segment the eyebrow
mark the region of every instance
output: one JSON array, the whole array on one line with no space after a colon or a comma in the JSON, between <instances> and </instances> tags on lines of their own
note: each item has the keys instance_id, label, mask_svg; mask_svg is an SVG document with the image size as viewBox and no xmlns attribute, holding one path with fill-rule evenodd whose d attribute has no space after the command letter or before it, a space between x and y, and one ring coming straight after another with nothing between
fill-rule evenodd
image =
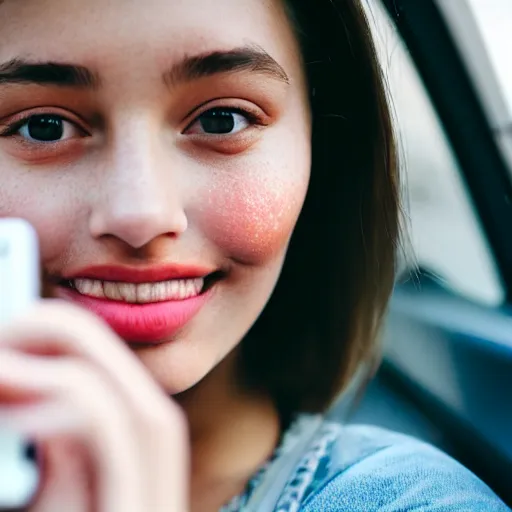
<instances>
[{"instance_id":1,"label":"eyebrow","mask_svg":"<svg viewBox=\"0 0 512 512\"><path fill-rule=\"evenodd\" d=\"M288 84L290 79L280 64L266 52L257 46L247 46L227 51L217 51L183 58L163 74L164 83L171 87L218 74L246 72L268 76L274 79ZM7 84L33 84L45 86L53 86L92 89L98 89L101 85L101 79L99 74L86 67L68 63L46 62L34 62L16 58L0 65L0 85Z\"/></svg>"},{"instance_id":2,"label":"eyebrow","mask_svg":"<svg viewBox=\"0 0 512 512\"><path fill-rule=\"evenodd\" d=\"M289 78L282 66L264 50L257 46L247 46L227 51L218 51L185 58L173 66L169 71L164 74L164 81L170 86L174 86L180 83L189 82L218 74L225 73L247 72L257 74L266 75L281 82L290 83Z\"/></svg>"},{"instance_id":3,"label":"eyebrow","mask_svg":"<svg viewBox=\"0 0 512 512\"><path fill-rule=\"evenodd\" d=\"M0 85L5 84L26 84L49 85L64 87L87 88L93 89L99 87L100 83L100 79L98 75L86 67L71 64L50 62L32 62L21 59L13 59L3 64L0 64Z\"/></svg>"}]
</instances>

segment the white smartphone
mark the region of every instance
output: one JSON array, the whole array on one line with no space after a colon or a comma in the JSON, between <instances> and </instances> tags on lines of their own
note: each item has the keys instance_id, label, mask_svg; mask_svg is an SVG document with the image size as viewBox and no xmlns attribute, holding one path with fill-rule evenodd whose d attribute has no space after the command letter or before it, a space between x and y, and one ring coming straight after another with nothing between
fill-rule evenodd
<instances>
[{"instance_id":1,"label":"white smartphone","mask_svg":"<svg viewBox=\"0 0 512 512\"><path fill-rule=\"evenodd\" d=\"M0 218L0 331L3 325L28 308L40 296L39 257L39 251L36 233L30 224L20 219ZM21 509L27 506L33 498L39 486L39 473L37 463L31 455L30 442L15 432L8 431L0 426L0 509L11 510Z\"/></svg>"}]
</instances>

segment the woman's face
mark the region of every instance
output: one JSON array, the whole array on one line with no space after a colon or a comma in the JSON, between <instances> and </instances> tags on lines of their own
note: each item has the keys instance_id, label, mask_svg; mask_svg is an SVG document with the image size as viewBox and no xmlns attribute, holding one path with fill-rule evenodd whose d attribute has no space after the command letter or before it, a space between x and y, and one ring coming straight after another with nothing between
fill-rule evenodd
<instances>
[{"instance_id":1,"label":"woman's face","mask_svg":"<svg viewBox=\"0 0 512 512\"><path fill-rule=\"evenodd\" d=\"M299 49L280 0L4 0L0 7L0 217L21 217L32 223L40 238L44 295L76 302L99 314L125 339L161 384L171 393L185 391L205 376L240 342L267 302L280 272L287 246L306 194L310 169L310 115Z\"/></svg>"}]
</instances>

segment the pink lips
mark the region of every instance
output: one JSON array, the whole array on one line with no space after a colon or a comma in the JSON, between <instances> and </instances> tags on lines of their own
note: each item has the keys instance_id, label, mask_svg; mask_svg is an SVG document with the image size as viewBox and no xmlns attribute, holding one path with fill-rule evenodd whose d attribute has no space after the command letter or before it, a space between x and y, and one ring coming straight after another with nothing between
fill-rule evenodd
<instances>
[{"instance_id":1,"label":"pink lips","mask_svg":"<svg viewBox=\"0 0 512 512\"><path fill-rule=\"evenodd\" d=\"M133 304L85 296L70 288L58 287L58 297L73 302L89 310L105 320L116 333L128 343L153 345L160 343L170 338L188 323L199 311L211 295L209 291L185 300L176 300L147 304ZM170 266L146 269L140 269L103 266L81 270L65 277L67 279L84 278L122 282L143 283L165 281L173 279L182 279L204 277L213 272L211 269L192 267Z\"/></svg>"}]
</instances>

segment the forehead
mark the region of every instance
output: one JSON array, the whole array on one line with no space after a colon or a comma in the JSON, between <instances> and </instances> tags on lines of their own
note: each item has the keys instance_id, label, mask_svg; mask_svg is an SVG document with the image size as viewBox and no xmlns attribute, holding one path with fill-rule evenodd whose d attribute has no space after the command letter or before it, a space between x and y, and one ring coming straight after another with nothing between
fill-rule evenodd
<instances>
[{"instance_id":1,"label":"forehead","mask_svg":"<svg viewBox=\"0 0 512 512\"><path fill-rule=\"evenodd\" d=\"M125 61L149 60L166 63L171 59L210 51L225 50L236 47L258 44L292 74L300 66L297 45L281 0L46 0L0 0L0 62L21 56L44 60L74 61L86 65L99 59L105 65L117 63L122 55Z\"/></svg>"}]
</instances>

